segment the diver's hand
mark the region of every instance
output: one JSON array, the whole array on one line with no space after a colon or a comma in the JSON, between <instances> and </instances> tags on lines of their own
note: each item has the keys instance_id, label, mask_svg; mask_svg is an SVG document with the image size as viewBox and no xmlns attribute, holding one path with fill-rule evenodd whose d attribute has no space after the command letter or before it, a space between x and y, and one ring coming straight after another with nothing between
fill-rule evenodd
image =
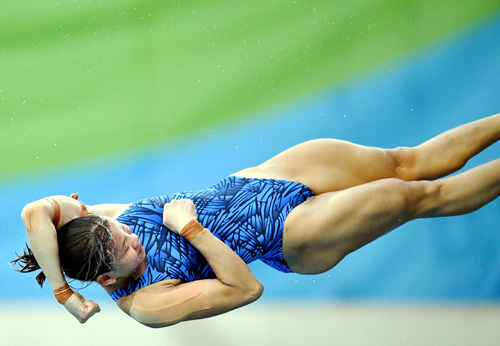
<instances>
[{"instance_id":1,"label":"diver's hand","mask_svg":"<svg viewBox=\"0 0 500 346\"><path fill-rule=\"evenodd\" d=\"M82 295L77 292L74 292L63 305L67 310L69 312L74 316L75 316L80 323L84 323L91 317L96 313L101 311L100 307L94 302L90 300L86 300Z\"/></svg>"},{"instance_id":2,"label":"diver's hand","mask_svg":"<svg viewBox=\"0 0 500 346\"><path fill-rule=\"evenodd\" d=\"M163 224L169 229L178 235L183 228L183 227L192 220L197 218L196 208L194 204L191 200L183 199L178 200L174 200L164 205L163 220Z\"/></svg>"}]
</instances>

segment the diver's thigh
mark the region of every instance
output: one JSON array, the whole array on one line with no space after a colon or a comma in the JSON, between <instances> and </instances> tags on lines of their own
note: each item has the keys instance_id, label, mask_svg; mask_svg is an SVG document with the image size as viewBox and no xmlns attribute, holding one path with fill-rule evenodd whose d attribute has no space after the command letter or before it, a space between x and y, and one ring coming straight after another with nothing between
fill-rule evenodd
<instances>
[{"instance_id":1,"label":"diver's thigh","mask_svg":"<svg viewBox=\"0 0 500 346\"><path fill-rule=\"evenodd\" d=\"M283 258L292 271L311 274L323 272L332 268L348 254L358 249L406 222L412 218L412 205L416 205L424 190L420 186L420 182L406 182L399 179L383 179L340 191L327 193L312 197L292 210L285 221L283 240Z\"/></svg>"},{"instance_id":2,"label":"diver's thigh","mask_svg":"<svg viewBox=\"0 0 500 346\"><path fill-rule=\"evenodd\" d=\"M300 182L308 186L317 194L341 190L376 180L385 178L396 177L396 171L399 157L405 153L397 149L385 149L363 146L340 140L332 139L318 139L299 144L273 157L258 167L284 179Z\"/></svg>"}]
</instances>

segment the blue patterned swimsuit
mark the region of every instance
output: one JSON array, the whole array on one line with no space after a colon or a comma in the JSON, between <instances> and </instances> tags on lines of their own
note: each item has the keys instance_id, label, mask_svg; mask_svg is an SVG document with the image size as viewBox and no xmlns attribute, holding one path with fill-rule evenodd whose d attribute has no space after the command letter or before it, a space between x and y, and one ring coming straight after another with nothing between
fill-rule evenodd
<instances>
[{"instance_id":1,"label":"blue patterned swimsuit","mask_svg":"<svg viewBox=\"0 0 500 346\"><path fill-rule=\"evenodd\" d=\"M132 232L138 235L139 239L145 250L148 262L147 268L141 277L127 286L111 293L111 297L116 300L150 284L169 279L178 279L185 282L216 277L203 256L183 238L167 229L163 224L163 205L175 199L191 199L195 204L199 222L225 243L248 264L259 259L274 268L287 273L291 272L283 260L282 251L283 226L288 213L296 206L313 196L312 190L303 184L283 180L244 178L231 175L211 187L200 191L175 193L169 195L145 199L135 202L118 217L118 221L129 226Z\"/></svg>"}]
</instances>

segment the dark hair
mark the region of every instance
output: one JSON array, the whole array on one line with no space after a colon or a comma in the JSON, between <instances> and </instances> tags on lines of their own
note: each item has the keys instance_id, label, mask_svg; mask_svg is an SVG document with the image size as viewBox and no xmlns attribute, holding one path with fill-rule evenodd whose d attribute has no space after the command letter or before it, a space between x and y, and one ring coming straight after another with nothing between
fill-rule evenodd
<instances>
[{"instance_id":1,"label":"dark hair","mask_svg":"<svg viewBox=\"0 0 500 346\"><path fill-rule=\"evenodd\" d=\"M77 218L67 223L61 228L57 232L60 262L65 275L70 278L86 282L95 281L98 276L111 270L114 257L109 248L113 238L109 230L107 220L101 217L93 215ZM27 243L23 254L16 259L10 262L19 267L14 269L23 273L31 272L41 269ZM36 277L37 283L42 287L46 278L45 273L41 272Z\"/></svg>"}]
</instances>

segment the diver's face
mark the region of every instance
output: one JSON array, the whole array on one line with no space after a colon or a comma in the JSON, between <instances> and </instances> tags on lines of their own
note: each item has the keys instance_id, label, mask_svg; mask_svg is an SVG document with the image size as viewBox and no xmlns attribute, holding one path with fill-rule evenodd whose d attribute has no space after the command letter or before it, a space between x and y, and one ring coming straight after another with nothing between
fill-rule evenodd
<instances>
[{"instance_id":1,"label":"diver's face","mask_svg":"<svg viewBox=\"0 0 500 346\"><path fill-rule=\"evenodd\" d=\"M144 249L140 243L137 235L133 234L128 226L124 225L113 219L108 218L108 226L114 240L110 243L110 249L115 257L115 261L112 266L113 267L112 272L118 277L125 277L137 279L143 272L138 272L138 268L146 261L146 255Z\"/></svg>"}]
</instances>

